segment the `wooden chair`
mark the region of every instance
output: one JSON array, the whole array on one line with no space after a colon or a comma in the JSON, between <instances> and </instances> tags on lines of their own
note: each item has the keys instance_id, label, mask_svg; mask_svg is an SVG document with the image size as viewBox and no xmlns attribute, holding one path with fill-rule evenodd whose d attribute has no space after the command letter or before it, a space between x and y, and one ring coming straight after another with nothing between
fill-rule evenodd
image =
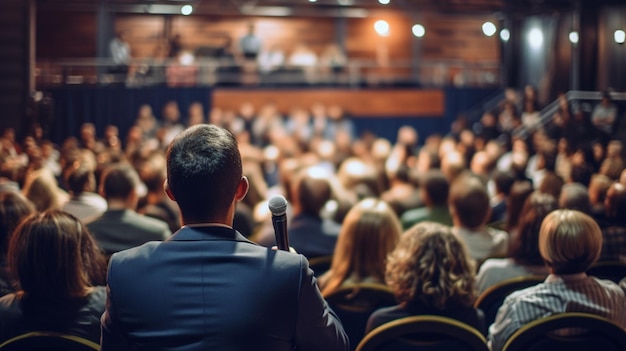
<instances>
[{"instance_id":1,"label":"wooden chair","mask_svg":"<svg viewBox=\"0 0 626 351\"><path fill-rule=\"evenodd\" d=\"M596 262L587 272L588 275L597 277L597 278L610 280L618 284L623 278L626 278L626 262L616 261L602 261L600 262Z\"/></svg>"},{"instance_id":2,"label":"wooden chair","mask_svg":"<svg viewBox=\"0 0 626 351\"><path fill-rule=\"evenodd\" d=\"M101 349L99 345L89 340L77 336L54 332L40 331L34 331L11 338L0 345L0 351L92 351Z\"/></svg>"},{"instance_id":3,"label":"wooden chair","mask_svg":"<svg viewBox=\"0 0 626 351\"><path fill-rule=\"evenodd\" d=\"M422 315L403 318L386 323L369 332L358 345L356 351L488 351L488 347L484 336L476 329L459 321L445 317L429 315Z\"/></svg>"},{"instance_id":4,"label":"wooden chair","mask_svg":"<svg viewBox=\"0 0 626 351\"><path fill-rule=\"evenodd\" d=\"M626 351L626 331L620 326L605 318L593 314L572 312L567 312L554 315L534 321L517 330L506 342L503 351L553 351L557 350L578 351L598 350L607 351ZM553 332L572 327L581 332L566 334Z\"/></svg>"},{"instance_id":5,"label":"wooden chair","mask_svg":"<svg viewBox=\"0 0 626 351\"><path fill-rule=\"evenodd\" d=\"M395 297L389 287L381 284L369 283L362 283L357 285L342 286L335 291L324 297L329 305L335 312L338 316L349 338L353 350L363 337L369 316L376 310L383 307L393 306L397 304Z\"/></svg>"},{"instance_id":6,"label":"wooden chair","mask_svg":"<svg viewBox=\"0 0 626 351\"><path fill-rule=\"evenodd\" d=\"M518 290L524 289L542 282L545 280L545 276L536 275L522 276L505 280L485 290L476 300L473 306L482 310L485 315L485 325L490 326L495 320L498 310L503 303L505 298L512 293Z\"/></svg>"}]
</instances>

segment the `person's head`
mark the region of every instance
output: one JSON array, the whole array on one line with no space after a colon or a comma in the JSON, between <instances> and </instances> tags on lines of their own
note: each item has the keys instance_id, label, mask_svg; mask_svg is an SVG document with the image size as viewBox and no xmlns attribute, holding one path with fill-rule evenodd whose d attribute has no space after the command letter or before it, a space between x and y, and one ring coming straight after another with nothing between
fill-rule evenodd
<instances>
[{"instance_id":1,"label":"person's head","mask_svg":"<svg viewBox=\"0 0 626 351\"><path fill-rule=\"evenodd\" d=\"M606 193L606 198L604 202L605 208L605 213L607 218L615 222L622 223L626 223L626 218L623 217L626 212L626 188L620 183L613 183L608 189Z\"/></svg>"},{"instance_id":2,"label":"person's head","mask_svg":"<svg viewBox=\"0 0 626 351\"><path fill-rule=\"evenodd\" d=\"M447 178L449 182L453 182L458 176L466 170L465 159L461 153L455 151L445 154L441 161L441 170Z\"/></svg>"},{"instance_id":3,"label":"person's head","mask_svg":"<svg viewBox=\"0 0 626 351\"><path fill-rule=\"evenodd\" d=\"M83 166L79 166L70 172L67 178L67 185L70 192L73 196L77 196L84 192L91 192L95 191L96 182L95 181L95 177L93 171L88 168Z\"/></svg>"},{"instance_id":4,"label":"person's head","mask_svg":"<svg viewBox=\"0 0 626 351\"><path fill-rule=\"evenodd\" d=\"M35 212L36 211L34 205L26 198L18 192L9 191L0 193L0 257L4 257L6 255L9 241L15 229L22 219Z\"/></svg>"},{"instance_id":5,"label":"person's head","mask_svg":"<svg viewBox=\"0 0 626 351\"><path fill-rule=\"evenodd\" d=\"M426 172L420 180L421 197L428 206L444 206L448 203L449 185L448 181L441 171L432 169Z\"/></svg>"},{"instance_id":6,"label":"person's head","mask_svg":"<svg viewBox=\"0 0 626 351\"><path fill-rule=\"evenodd\" d=\"M515 181L514 175L510 172L504 172L499 170L495 170L492 175L493 180L497 194L501 194L504 196L509 196L512 187Z\"/></svg>"},{"instance_id":7,"label":"person's head","mask_svg":"<svg viewBox=\"0 0 626 351\"><path fill-rule=\"evenodd\" d=\"M551 212L558 209L558 204L555 198L549 194L538 192L534 192L527 199L521 211L517 234L513 236L509 251L509 255L516 263L524 265L543 265L543 260L539 252L538 243L539 232L541 224L544 218Z\"/></svg>"},{"instance_id":8,"label":"person's head","mask_svg":"<svg viewBox=\"0 0 626 351\"><path fill-rule=\"evenodd\" d=\"M571 274L585 272L598 260L602 247L602 233L597 223L589 216L579 211L571 210L556 210L547 215L542 223L539 236L539 250L545 262L550 268L551 272L555 274Z\"/></svg>"},{"instance_id":9,"label":"person's head","mask_svg":"<svg viewBox=\"0 0 626 351\"><path fill-rule=\"evenodd\" d=\"M361 201L351 208L344 219L334 252L329 280L322 291L323 295L329 293L341 285L346 279L351 278L359 280L371 278L384 282L386 256L395 248L402 231L401 225L397 216L391 207L386 203L377 199L369 198Z\"/></svg>"},{"instance_id":10,"label":"person's head","mask_svg":"<svg viewBox=\"0 0 626 351\"><path fill-rule=\"evenodd\" d=\"M232 225L232 217L234 213L235 202L243 199L247 193L248 185L247 179L242 176L242 163L236 139L228 130L212 125L201 124L189 128L178 135L172 142L167 151L167 177L166 190L171 199L179 204L184 224L217 221Z\"/></svg>"},{"instance_id":11,"label":"person's head","mask_svg":"<svg viewBox=\"0 0 626 351\"><path fill-rule=\"evenodd\" d=\"M106 198L109 202L113 200L126 201L137 197L137 190L140 180L138 174L130 164L122 163L112 165L105 169L102 175L100 185L100 192L102 196Z\"/></svg>"},{"instance_id":12,"label":"person's head","mask_svg":"<svg viewBox=\"0 0 626 351\"><path fill-rule=\"evenodd\" d=\"M559 199L559 207L563 209L568 209L580 211L586 213L590 213L591 209L591 205L587 188L583 185L579 183L568 183L563 186Z\"/></svg>"},{"instance_id":13,"label":"person's head","mask_svg":"<svg viewBox=\"0 0 626 351\"><path fill-rule=\"evenodd\" d=\"M464 243L452 233L449 227L431 222L423 222L414 226L401 235L400 240L394 251L388 257L386 269L386 283L393 291L398 302L404 305L410 305L415 302L425 304L440 310L452 305L460 305L471 306L475 297L474 293L475 287L474 265L470 258Z\"/></svg>"},{"instance_id":14,"label":"person's head","mask_svg":"<svg viewBox=\"0 0 626 351\"><path fill-rule=\"evenodd\" d=\"M105 260L98 248L92 236L78 219L67 213L59 211L46 211L42 213L32 214L20 223L10 241L7 261L9 269L19 284L20 289L26 294L32 296L60 298L82 297L86 296L90 287L97 284L102 284L106 269Z\"/></svg>"},{"instance_id":15,"label":"person's head","mask_svg":"<svg viewBox=\"0 0 626 351\"><path fill-rule=\"evenodd\" d=\"M294 210L298 213L304 213L316 217L320 217L320 212L324 205L332 198L332 189L329 180L325 174L318 173L315 168L305 168L299 173L294 182L292 191Z\"/></svg>"},{"instance_id":16,"label":"person's head","mask_svg":"<svg viewBox=\"0 0 626 351\"><path fill-rule=\"evenodd\" d=\"M595 174L591 179L588 191L589 193L590 202L592 206L597 205L603 205L606 198L607 192L611 186L613 182L609 178L604 175L599 174Z\"/></svg>"},{"instance_id":17,"label":"person's head","mask_svg":"<svg viewBox=\"0 0 626 351\"><path fill-rule=\"evenodd\" d=\"M553 196L558 199L560 196L562 188L564 184L564 180L560 176L553 172L547 172L544 177L539 186L538 190L543 193L549 194Z\"/></svg>"},{"instance_id":18,"label":"person's head","mask_svg":"<svg viewBox=\"0 0 626 351\"><path fill-rule=\"evenodd\" d=\"M521 211L526 200L530 195L534 191L531 183L527 181L517 181L512 185L508 199L507 197L506 218L506 228L510 231L518 227L519 220Z\"/></svg>"},{"instance_id":19,"label":"person's head","mask_svg":"<svg viewBox=\"0 0 626 351\"><path fill-rule=\"evenodd\" d=\"M602 161L599 171L599 173L604 175L613 180L618 180L620 177L622 172L625 168L624 160L620 157L615 157L613 158L607 158Z\"/></svg>"},{"instance_id":20,"label":"person's head","mask_svg":"<svg viewBox=\"0 0 626 351\"><path fill-rule=\"evenodd\" d=\"M29 174L26 178L22 192L35 206L38 211L43 211L51 209L60 209L62 205L62 193L54 176L47 168L41 168Z\"/></svg>"},{"instance_id":21,"label":"person's head","mask_svg":"<svg viewBox=\"0 0 626 351\"><path fill-rule=\"evenodd\" d=\"M490 202L486 187L481 180L473 176L462 176L453 182L450 189L449 200L450 211L453 219L454 225L472 230L481 228L488 220L490 213Z\"/></svg>"}]
</instances>

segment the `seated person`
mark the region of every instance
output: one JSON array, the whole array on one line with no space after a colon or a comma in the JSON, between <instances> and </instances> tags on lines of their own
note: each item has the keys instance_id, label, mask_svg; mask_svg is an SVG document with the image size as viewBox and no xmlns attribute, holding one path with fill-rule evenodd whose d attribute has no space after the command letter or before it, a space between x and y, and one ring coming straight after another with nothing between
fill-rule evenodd
<instances>
[{"instance_id":1,"label":"seated person","mask_svg":"<svg viewBox=\"0 0 626 351\"><path fill-rule=\"evenodd\" d=\"M103 285L106 268L106 262L91 235L77 218L67 213L53 210L27 217L16 229L9 246L8 262L10 271L17 278L20 290L0 298L0 343L21 334L33 331L51 331L75 335L99 344L100 338L100 318L105 309L106 291Z\"/></svg>"},{"instance_id":2,"label":"seated person","mask_svg":"<svg viewBox=\"0 0 626 351\"><path fill-rule=\"evenodd\" d=\"M494 323L489 329L489 342L492 351L501 351L508 338L518 329L528 323L554 314L566 312L580 312L596 314L609 319L624 328L626 327L626 294L616 283L587 276L585 272L598 260L602 247L602 232L594 220L589 216L581 212L572 210L558 210L550 213L542 223L539 235L539 251L550 271L549 275L544 282L532 287L518 291L508 296L499 310Z\"/></svg>"},{"instance_id":3,"label":"seated person","mask_svg":"<svg viewBox=\"0 0 626 351\"><path fill-rule=\"evenodd\" d=\"M546 275L549 273L539 252L538 241L539 229L544 218L552 211L558 209L557 201L552 195L534 192L526 201L520 215L520 221L517 234L513 236L509 250L508 258L497 258L487 259L481 266L477 278L478 295L492 286L504 280L520 276L535 275Z\"/></svg>"},{"instance_id":4,"label":"seated person","mask_svg":"<svg viewBox=\"0 0 626 351\"><path fill-rule=\"evenodd\" d=\"M384 284L385 264L387 256L395 247L402 231L398 218L392 208L385 202L373 198L369 198L361 201L349 211L344 221L333 256L332 264L330 270L321 276L318 281L321 292L325 297L344 284L356 284L363 282Z\"/></svg>"},{"instance_id":5,"label":"seated person","mask_svg":"<svg viewBox=\"0 0 626 351\"><path fill-rule=\"evenodd\" d=\"M482 312L473 307L475 296L475 267L467 252L466 245L452 233L449 227L433 222L421 222L404 233L395 249L388 258L386 269L386 283L393 291L399 305L377 310L370 316L366 329L366 333L383 324L401 318L416 315L438 315L459 320L483 332L485 328Z\"/></svg>"},{"instance_id":6,"label":"seated person","mask_svg":"<svg viewBox=\"0 0 626 351\"><path fill-rule=\"evenodd\" d=\"M490 257L502 257L506 255L509 241L509 235L504 231L489 227L486 225L491 216L490 209L490 200L486 189L481 180L473 176L461 176L453 182L450 190L449 201L449 206L453 221L453 232L461 238L468 247L471 258L475 260L480 261Z\"/></svg>"},{"instance_id":7,"label":"seated person","mask_svg":"<svg viewBox=\"0 0 626 351\"><path fill-rule=\"evenodd\" d=\"M447 203L448 202L449 186L448 181L441 171L437 170L430 170L425 173L420 182L420 195L426 207L417 208L404 212L401 217L401 222L404 229L408 229L418 223L425 221L430 221L452 226L452 220Z\"/></svg>"}]
</instances>

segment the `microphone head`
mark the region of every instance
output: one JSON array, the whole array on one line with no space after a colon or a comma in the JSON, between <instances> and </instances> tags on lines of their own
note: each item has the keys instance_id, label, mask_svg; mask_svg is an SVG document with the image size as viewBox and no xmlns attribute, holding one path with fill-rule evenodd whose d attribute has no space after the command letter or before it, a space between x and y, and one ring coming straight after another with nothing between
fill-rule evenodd
<instances>
[{"instance_id":1,"label":"microphone head","mask_svg":"<svg viewBox=\"0 0 626 351\"><path fill-rule=\"evenodd\" d=\"M286 213L287 205L287 201L284 196L280 195L276 195L269 199L268 205L269 209L273 216L278 216L282 215Z\"/></svg>"}]
</instances>

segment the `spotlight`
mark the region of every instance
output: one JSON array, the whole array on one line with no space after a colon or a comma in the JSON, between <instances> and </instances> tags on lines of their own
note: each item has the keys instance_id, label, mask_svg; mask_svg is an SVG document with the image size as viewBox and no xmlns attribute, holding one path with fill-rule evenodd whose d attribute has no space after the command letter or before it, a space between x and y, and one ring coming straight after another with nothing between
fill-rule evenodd
<instances>
[{"instance_id":1,"label":"spotlight","mask_svg":"<svg viewBox=\"0 0 626 351\"><path fill-rule=\"evenodd\" d=\"M187 4L187 5L182 6L181 10L181 14L186 16L191 14L193 11L193 7L191 5Z\"/></svg>"},{"instance_id":2,"label":"spotlight","mask_svg":"<svg viewBox=\"0 0 626 351\"><path fill-rule=\"evenodd\" d=\"M379 3L383 5L388 5L390 2L390 0L378 0Z\"/></svg>"},{"instance_id":3,"label":"spotlight","mask_svg":"<svg viewBox=\"0 0 626 351\"><path fill-rule=\"evenodd\" d=\"M492 36L496 33L497 30L495 25L491 22L485 22L482 26L483 33L487 36L491 37Z\"/></svg>"},{"instance_id":4,"label":"spotlight","mask_svg":"<svg viewBox=\"0 0 626 351\"><path fill-rule=\"evenodd\" d=\"M579 41L579 36L578 32L574 31L573 31L569 33L569 39L572 44L577 44Z\"/></svg>"},{"instance_id":5,"label":"spotlight","mask_svg":"<svg viewBox=\"0 0 626 351\"><path fill-rule=\"evenodd\" d=\"M500 37L502 41L507 42L510 40L511 33L509 32L511 31L506 28L505 28L500 31Z\"/></svg>"},{"instance_id":6,"label":"spotlight","mask_svg":"<svg viewBox=\"0 0 626 351\"><path fill-rule=\"evenodd\" d=\"M614 38L615 42L619 44L623 44L625 42L626 38L626 32L623 30L616 30L614 33Z\"/></svg>"},{"instance_id":7,"label":"spotlight","mask_svg":"<svg viewBox=\"0 0 626 351\"><path fill-rule=\"evenodd\" d=\"M419 24L416 24L412 26L412 32L415 37L423 37L425 34L425 28L423 25Z\"/></svg>"},{"instance_id":8,"label":"spotlight","mask_svg":"<svg viewBox=\"0 0 626 351\"><path fill-rule=\"evenodd\" d=\"M390 30L388 22L387 22L383 20L379 20L375 22L374 27L375 31L381 36L385 36L385 37L389 35L389 30Z\"/></svg>"},{"instance_id":9,"label":"spotlight","mask_svg":"<svg viewBox=\"0 0 626 351\"><path fill-rule=\"evenodd\" d=\"M317 2L317 0L307 0L312 3L313 3Z\"/></svg>"}]
</instances>

